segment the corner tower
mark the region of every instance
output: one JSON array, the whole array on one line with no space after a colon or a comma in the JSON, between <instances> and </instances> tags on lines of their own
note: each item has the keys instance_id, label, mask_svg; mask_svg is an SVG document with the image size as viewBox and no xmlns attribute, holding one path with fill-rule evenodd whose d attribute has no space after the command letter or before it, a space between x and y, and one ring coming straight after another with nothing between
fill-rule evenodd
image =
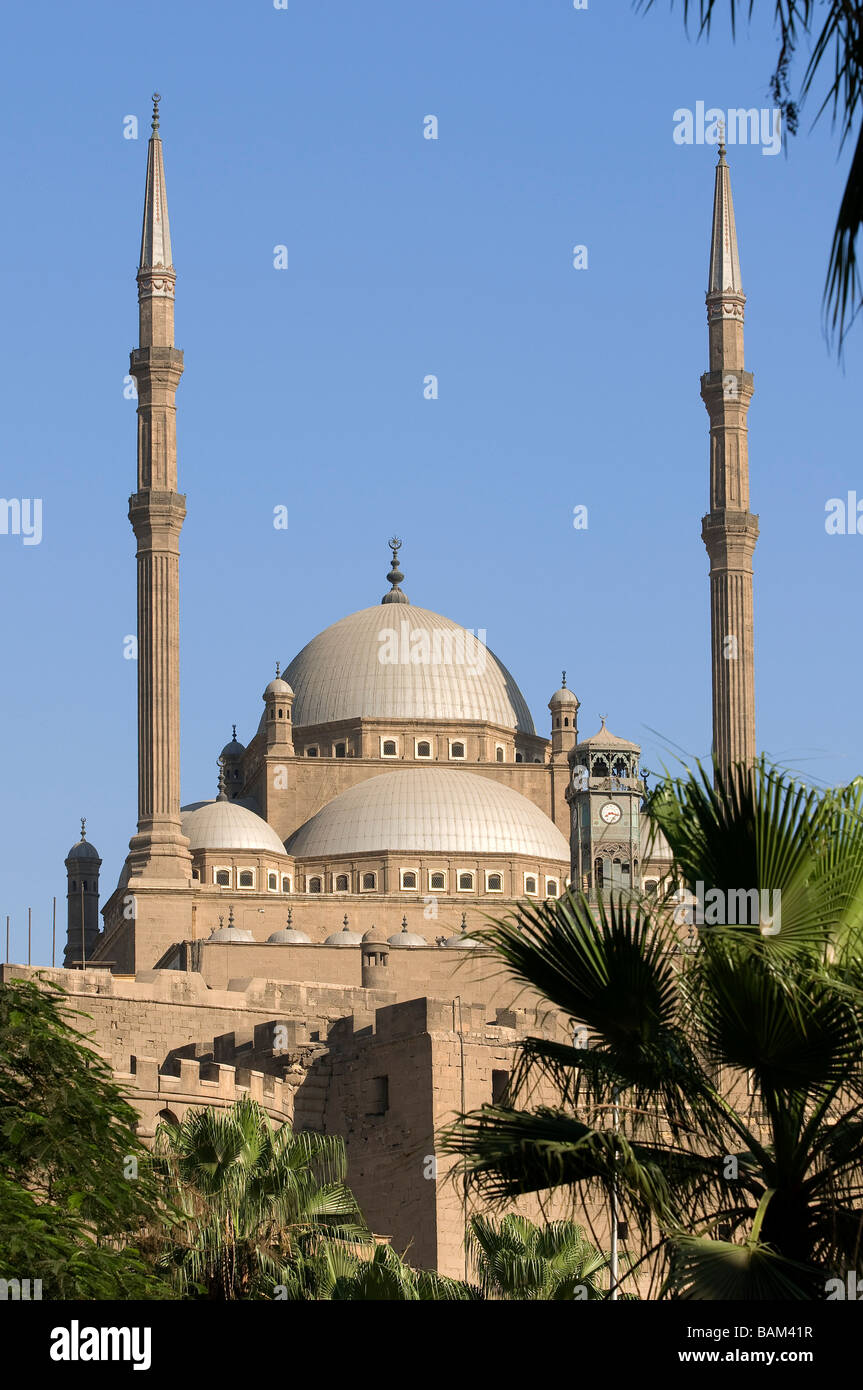
<instances>
[{"instance_id":1,"label":"corner tower","mask_svg":"<svg viewBox=\"0 0 863 1390\"><path fill-rule=\"evenodd\" d=\"M744 308L746 300L743 294L729 171L722 142L716 171L708 290L706 297L709 337L709 371L701 376L701 394L710 417L710 509L702 522L702 535L710 561L713 755L718 772L738 763L750 764L755 758L754 634L752 558L758 535L758 518L749 511L749 484L747 414L753 391L753 375L744 370Z\"/></svg>"},{"instance_id":2,"label":"corner tower","mask_svg":"<svg viewBox=\"0 0 863 1390\"><path fill-rule=\"evenodd\" d=\"M131 352L130 373L136 379L138 395L137 492L130 498L129 516L137 542L138 705L138 833L130 840L129 882L174 885L191 882L191 859L180 821L179 616L179 537L185 515L185 497L178 493L175 394L183 368L183 354L174 345L174 292L176 276L173 268L159 116L159 94L153 96L152 132L149 145L140 263L137 276L139 309L139 346Z\"/></svg>"}]
</instances>

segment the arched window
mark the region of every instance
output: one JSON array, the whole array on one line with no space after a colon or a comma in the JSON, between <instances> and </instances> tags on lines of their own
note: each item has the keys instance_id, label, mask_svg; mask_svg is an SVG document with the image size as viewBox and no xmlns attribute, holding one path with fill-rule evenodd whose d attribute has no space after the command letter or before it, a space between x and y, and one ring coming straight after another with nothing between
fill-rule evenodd
<instances>
[{"instance_id":1,"label":"arched window","mask_svg":"<svg viewBox=\"0 0 863 1390\"><path fill-rule=\"evenodd\" d=\"M372 872L367 872L362 875L361 886L363 891L370 891L376 889L376 873Z\"/></svg>"},{"instance_id":2,"label":"arched window","mask_svg":"<svg viewBox=\"0 0 863 1390\"><path fill-rule=\"evenodd\" d=\"M496 748L496 761L500 763L504 762L504 748L499 745Z\"/></svg>"},{"instance_id":3,"label":"arched window","mask_svg":"<svg viewBox=\"0 0 863 1390\"><path fill-rule=\"evenodd\" d=\"M431 758L431 746L429 741L423 740L417 743L416 748L416 756L419 758Z\"/></svg>"},{"instance_id":4,"label":"arched window","mask_svg":"<svg viewBox=\"0 0 863 1390\"><path fill-rule=\"evenodd\" d=\"M317 757L319 751L316 746L312 746L306 748L305 753L308 758Z\"/></svg>"},{"instance_id":5,"label":"arched window","mask_svg":"<svg viewBox=\"0 0 863 1390\"><path fill-rule=\"evenodd\" d=\"M82 881L82 885L81 886L84 891L87 891L88 887L87 883L86 881Z\"/></svg>"},{"instance_id":6,"label":"arched window","mask_svg":"<svg viewBox=\"0 0 863 1390\"><path fill-rule=\"evenodd\" d=\"M525 894L535 895L537 892L537 880L535 876L531 875L525 875Z\"/></svg>"},{"instance_id":7,"label":"arched window","mask_svg":"<svg viewBox=\"0 0 863 1390\"><path fill-rule=\"evenodd\" d=\"M550 878L546 880L546 897L557 897L558 893L558 882L554 879Z\"/></svg>"},{"instance_id":8,"label":"arched window","mask_svg":"<svg viewBox=\"0 0 863 1390\"><path fill-rule=\"evenodd\" d=\"M307 892L314 894L319 894L322 890L322 879L316 876L309 879Z\"/></svg>"},{"instance_id":9,"label":"arched window","mask_svg":"<svg viewBox=\"0 0 863 1390\"><path fill-rule=\"evenodd\" d=\"M268 872L268 889L271 891L277 891L278 887L278 875L274 872Z\"/></svg>"},{"instance_id":10,"label":"arched window","mask_svg":"<svg viewBox=\"0 0 863 1390\"><path fill-rule=\"evenodd\" d=\"M429 883L431 891L444 891L446 887L446 873L437 871L430 874Z\"/></svg>"},{"instance_id":11,"label":"arched window","mask_svg":"<svg viewBox=\"0 0 863 1390\"><path fill-rule=\"evenodd\" d=\"M417 872L409 870L403 870L401 873L401 888L404 890L416 890L418 883Z\"/></svg>"},{"instance_id":12,"label":"arched window","mask_svg":"<svg viewBox=\"0 0 863 1390\"><path fill-rule=\"evenodd\" d=\"M343 741L335 745L334 754L335 758L344 758L346 755L346 745Z\"/></svg>"},{"instance_id":13,"label":"arched window","mask_svg":"<svg viewBox=\"0 0 863 1390\"><path fill-rule=\"evenodd\" d=\"M602 858L596 858L594 866L594 873L595 887L597 891L602 890L604 883L604 871Z\"/></svg>"},{"instance_id":14,"label":"arched window","mask_svg":"<svg viewBox=\"0 0 863 1390\"><path fill-rule=\"evenodd\" d=\"M465 746L463 742L457 741L450 744L450 756L454 759L465 759Z\"/></svg>"},{"instance_id":15,"label":"arched window","mask_svg":"<svg viewBox=\"0 0 863 1390\"><path fill-rule=\"evenodd\" d=\"M335 887L335 891L340 892L347 892L349 889L349 879L347 875L340 875L336 877Z\"/></svg>"},{"instance_id":16,"label":"arched window","mask_svg":"<svg viewBox=\"0 0 863 1390\"><path fill-rule=\"evenodd\" d=\"M522 753L516 751L515 758L515 763L521 763L524 761Z\"/></svg>"},{"instance_id":17,"label":"arched window","mask_svg":"<svg viewBox=\"0 0 863 1390\"><path fill-rule=\"evenodd\" d=\"M219 886L230 886L231 882L231 871L228 869L219 869L215 871L215 883Z\"/></svg>"},{"instance_id":18,"label":"arched window","mask_svg":"<svg viewBox=\"0 0 863 1390\"><path fill-rule=\"evenodd\" d=\"M381 752L383 757L397 757L397 745L395 740L391 739L383 740Z\"/></svg>"},{"instance_id":19,"label":"arched window","mask_svg":"<svg viewBox=\"0 0 863 1390\"><path fill-rule=\"evenodd\" d=\"M565 716L564 721L564 725L565 727L569 727L569 718Z\"/></svg>"},{"instance_id":20,"label":"arched window","mask_svg":"<svg viewBox=\"0 0 863 1390\"><path fill-rule=\"evenodd\" d=\"M71 891L77 891L77 881L73 880L71 883Z\"/></svg>"},{"instance_id":21,"label":"arched window","mask_svg":"<svg viewBox=\"0 0 863 1390\"><path fill-rule=\"evenodd\" d=\"M474 876L472 872L460 872L458 876L458 885L459 891L472 891L474 887Z\"/></svg>"},{"instance_id":22,"label":"arched window","mask_svg":"<svg viewBox=\"0 0 863 1390\"><path fill-rule=\"evenodd\" d=\"M250 888L254 887L254 875L253 870L240 870L238 882L240 888Z\"/></svg>"},{"instance_id":23,"label":"arched window","mask_svg":"<svg viewBox=\"0 0 863 1390\"><path fill-rule=\"evenodd\" d=\"M499 873L489 873L487 876L487 891L492 892L498 892L502 891L502 875Z\"/></svg>"},{"instance_id":24,"label":"arched window","mask_svg":"<svg viewBox=\"0 0 863 1390\"><path fill-rule=\"evenodd\" d=\"M657 891L657 881L653 880L647 880L645 884L645 890L648 895L655 895Z\"/></svg>"},{"instance_id":25,"label":"arched window","mask_svg":"<svg viewBox=\"0 0 863 1390\"><path fill-rule=\"evenodd\" d=\"M599 757L594 760L592 771L594 777L601 778L606 778L609 774L609 770L607 760L603 757Z\"/></svg>"},{"instance_id":26,"label":"arched window","mask_svg":"<svg viewBox=\"0 0 863 1390\"><path fill-rule=\"evenodd\" d=\"M282 892L285 893L290 893L291 889L291 880L289 876L282 876L281 884Z\"/></svg>"},{"instance_id":27,"label":"arched window","mask_svg":"<svg viewBox=\"0 0 863 1390\"><path fill-rule=\"evenodd\" d=\"M280 707L278 710L278 718L283 718L283 711Z\"/></svg>"}]
</instances>

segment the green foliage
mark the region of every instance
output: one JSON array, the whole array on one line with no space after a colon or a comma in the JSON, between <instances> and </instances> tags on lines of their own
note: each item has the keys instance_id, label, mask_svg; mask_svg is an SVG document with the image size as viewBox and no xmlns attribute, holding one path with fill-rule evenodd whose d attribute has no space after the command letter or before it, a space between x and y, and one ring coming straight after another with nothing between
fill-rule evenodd
<instances>
[{"instance_id":1,"label":"green foliage","mask_svg":"<svg viewBox=\"0 0 863 1390\"><path fill-rule=\"evenodd\" d=\"M524 903L515 915L482 933L515 978L529 984L587 1034L587 1048L535 1037L522 1044L506 1104L466 1114L445 1136L444 1147L458 1154L466 1183L493 1203L505 1204L521 1193L561 1188L606 1203L615 1185L647 1259L658 1255L667 1294L689 1297L767 1297L822 1297L826 1277L860 1265L863 1193L863 962L860 948L863 817L858 787L818 795L761 764L712 785L701 771L659 788L649 810L672 846L678 878L692 890L697 882L725 890L751 887L781 894L781 930L724 923L699 928L696 950L682 950L676 904L622 894L593 906L574 891L553 904ZM540 1080L558 1103L529 1106L530 1092Z\"/></svg>"},{"instance_id":2,"label":"green foliage","mask_svg":"<svg viewBox=\"0 0 863 1390\"><path fill-rule=\"evenodd\" d=\"M114 1082L109 1068L70 1024L64 992L46 981L41 988L31 981L13 981L0 986L0 1277L42 1279L42 1299L170 1297L166 1284L147 1273L133 1249L126 1248L157 1216L158 1202L147 1151L136 1137L137 1114Z\"/></svg>"},{"instance_id":3,"label":"green foliage","mask_svg":"<svg viewBox=\"0 0 863 1390\"><path fill-rule=\"evenodd\" d=\"M284 1296L291 1300L305 1299L343 1301L476 1301L482 1298L480 1290L469 1284L430 1271L413 1269L391 1247L384 1245L349 1246L335 1240L323 1240L307 1248L296 1262L285 1284Z\"/></svg>"},{"instance_id":4,"label":"green foliage","mask_svg":"<svg viewBox=\"0 0 863 1390\"><path fill-rule=\"evenodd\" d=\"M475 1215L471 1218L467 1246L479 1273L481 1291L485 1299L504 1300L594 1301L608 1297L601 1277L608 1267L610 1259L588 1241L582 1227L571 1221L554 1221L540 1227L519 1215L509 1214L498 1222L487 1216Z\"/></svg>"},{"instance_id":5,"label":"green foliage","mask_svg":"<svg viewBox=\"0 0 863 1390\"><path fill-rule=\"evenodd\" d=\"M315 1245L323 1235L343 1241L367 1236L353 1196L345 1184L346 1162L343 1141L337 1137L293 1132L288 1125L276 1126L256 1101L245 1097L226 1110L190 1110L181 1124L159 1124L153 1161L169 1207L179 1213L177 1221L156 1234L151 1249L159 1267L168 1270L179 1292L221 1300L270 1298L276 1285L297 1285L297 1266L308 1245Z\"/></svg>"}]
</instances>

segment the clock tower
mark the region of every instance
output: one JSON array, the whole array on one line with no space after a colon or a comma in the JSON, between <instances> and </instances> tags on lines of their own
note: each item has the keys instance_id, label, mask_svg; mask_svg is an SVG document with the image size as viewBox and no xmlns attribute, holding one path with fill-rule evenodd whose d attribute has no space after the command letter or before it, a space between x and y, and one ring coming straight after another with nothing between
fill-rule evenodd
<instances>
[{"instance_id":1,"label":"clock tower","mask_svg":"<svg viewBox=\"0 0 863 1390\"><path fill-rule=\"evenodd\" d=\"M644 789L639 770L640 745L613 735L606 727L606 719L602 717L601 728L594 736L577 743L569 752L570 779L567 794L571 816L571 884L595 901L598 894L641 887L640 810Z\"/></svg>"}]
</instances>

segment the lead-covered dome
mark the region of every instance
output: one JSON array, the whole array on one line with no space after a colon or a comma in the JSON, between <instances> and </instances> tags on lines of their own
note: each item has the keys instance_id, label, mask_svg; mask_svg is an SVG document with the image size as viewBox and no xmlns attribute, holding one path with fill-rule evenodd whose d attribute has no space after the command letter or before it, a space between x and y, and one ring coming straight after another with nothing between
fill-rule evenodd
<instances>
[{"instance_id":1,"label":"lead-covered dome","mask_svg":"<svg viewBox=\"0 0 863 1390\"><path fill-rule=\"evenodd\" d=\"M523 695L508 670L473 633L439 614L406 603L368 607L340 620L311 640L294 658L284 674L294 691L293 722L297 727L360 717L490 722L534 735L534 724Z\"/></svg>"},{"instance_id":2,"label":"lead-covered dome","mask_svg":"<svg viewBox=\"0 0 863 1390\"><path fill-rule=\"evenodd\" d=\"M201 850L240 850L285 855L285 848L275 831L262 817L235 801L222 799L181 808L181 833L189 838L191 853Z\"/></svg>"},{"instance_id":3,"label":"lead-covered dome","mask_svg":"<svg viewBox=\"0 0 863 1390\"><path fill-rule=\"evenodd\" d=\"M514 854L569 863L569 844L553 822L525 796L487 777L457 769L428 767L404 769L374 776L337 796L292 835L286 846L288 853L314 859L365 852L406 851L421 853L473 853Z\"/></svg>"}]
</instances>

